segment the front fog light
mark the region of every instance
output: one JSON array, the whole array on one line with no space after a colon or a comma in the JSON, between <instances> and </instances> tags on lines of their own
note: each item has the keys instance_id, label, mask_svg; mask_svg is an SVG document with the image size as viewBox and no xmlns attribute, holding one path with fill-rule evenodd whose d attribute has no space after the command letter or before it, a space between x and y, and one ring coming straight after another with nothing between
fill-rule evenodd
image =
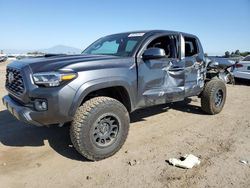
<instances>
[{"instance_id":1,"label":"front fog light","mask_svg":"<svg viewBox=\"0 0 250 188\"><path fill-rule=\"evenodd\" d=\"M37 111L46 111L48 108L47 101L45 100L39 99L35 99L34 106Z\"/></svg>"}]
</instances>

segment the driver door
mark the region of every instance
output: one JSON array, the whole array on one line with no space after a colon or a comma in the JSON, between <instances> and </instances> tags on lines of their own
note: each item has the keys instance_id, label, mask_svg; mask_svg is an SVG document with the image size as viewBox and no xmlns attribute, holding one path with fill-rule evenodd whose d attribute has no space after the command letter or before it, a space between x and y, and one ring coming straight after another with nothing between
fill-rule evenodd
<instances>
[{"instance_id":1,"label":"driver door","mask_svg":"<svg viewBox=\"0 0 250 188\"><path fill-rule=\"evenodd\" d=\"M180 49L179 36L171 35L164 35L152 39L145 45L143 50L141 53L141 58L138 59L138 87L139 107L149 106L182 100L184 99L185 92L184 91L185 67L184 61L180 60L178 53L179 49ZM148 59L144 59L143 54L145 50L150 48L160 48L165 50L166 57Z\"/></svg>"}]
</instances>

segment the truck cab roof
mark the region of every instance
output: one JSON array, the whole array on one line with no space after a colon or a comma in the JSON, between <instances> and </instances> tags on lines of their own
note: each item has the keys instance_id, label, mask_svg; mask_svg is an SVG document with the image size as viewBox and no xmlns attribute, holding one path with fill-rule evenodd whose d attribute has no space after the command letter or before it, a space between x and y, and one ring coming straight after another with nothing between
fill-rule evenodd
<instances>
[{"instance_id":1,"label":"truck cab roof","mask_svg":"<svg viewBox=\"0 0 250 188\"><path fill-rule=\"evenodd\" d=\"M197 38L198 37L192 34L181 32L177 31L165 30L137 30L139 31L134 31L119 33L115 33L118 34L142 34L150 36L152 35L163 34L171 34L176 35L181 34L185 36L193 37Z\"/></svg>"}]
</instances>

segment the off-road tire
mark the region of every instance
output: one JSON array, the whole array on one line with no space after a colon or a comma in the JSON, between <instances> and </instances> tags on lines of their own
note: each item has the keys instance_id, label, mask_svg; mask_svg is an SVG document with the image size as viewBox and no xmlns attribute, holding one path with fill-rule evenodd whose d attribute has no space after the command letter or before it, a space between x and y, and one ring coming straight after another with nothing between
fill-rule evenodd
<instances>
[{"instance_id":1,"label":"off-road tire","mask_svg":"<svg viewBox=\"0 0 250 188\"><path fill-rule=\"evenodd\" d=\"M226 99L226 86L224 82L219 79L213 79L206 83L203 91L201 95L201 109L205 112L209 114L214 115L220 113L224 106ZM223 97L220 104L218 105L216 105L216 96L217 92L218 92L222 93Z\"/></svg>"},{"instance_id":2,"label":"off-road tire","mask_svg":"<svg viewBox=\"0 0 250 188\"><path fill-rule=\"evenodd\" d=\"M78 152L83 156L89 160L96 161L104 159L113 155L122 147L127 137L129 129L129 114L127 110L123 104L116 100L112 98L106 97L96 97L87 101L81 106L78 109L75 115L70 128L70 135L73 145ZM99 118L108 113L112 113L119 120L120 124L119 130L116 138L110 146L106 147L101 147L97 146L92 137L93 132L93 128Z\"/></svg>"}]
</instances>

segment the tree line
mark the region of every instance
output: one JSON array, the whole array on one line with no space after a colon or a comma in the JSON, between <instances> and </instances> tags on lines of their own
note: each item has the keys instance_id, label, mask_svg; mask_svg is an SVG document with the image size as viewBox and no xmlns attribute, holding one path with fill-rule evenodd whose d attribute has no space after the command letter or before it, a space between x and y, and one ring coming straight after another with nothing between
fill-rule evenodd
<instances>
[{"instance_id":1,"label":"tree line","mask_svg":"<svg viewBox=\"0 0 250 188\"><path fill-rule=\"evenodd\" d=\"M227 51L226 50L224 57L228 58L233 57L239 57L243 56L244 57L248 55L250 55L250 52L246 51L248 52L241 52L238 50L234 51L231 52Z\"/></svg>"}]
</instances>

